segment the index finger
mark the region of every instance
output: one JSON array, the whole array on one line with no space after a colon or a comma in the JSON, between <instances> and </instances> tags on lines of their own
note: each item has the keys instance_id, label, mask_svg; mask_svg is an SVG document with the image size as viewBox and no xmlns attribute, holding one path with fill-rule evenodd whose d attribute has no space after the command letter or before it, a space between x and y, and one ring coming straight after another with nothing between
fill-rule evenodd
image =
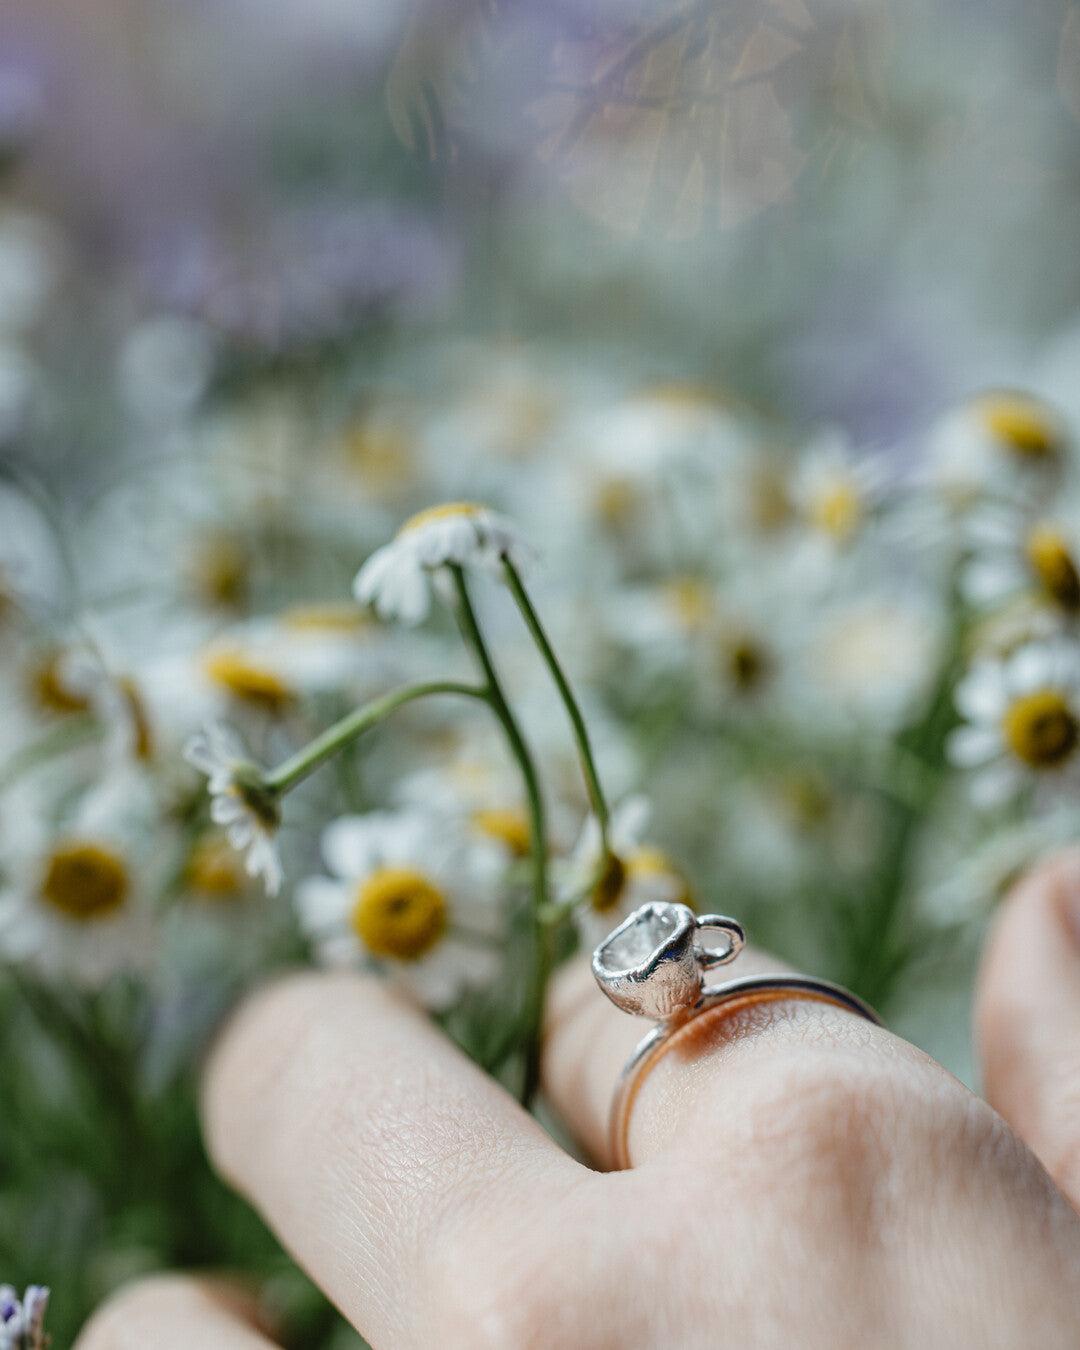
<instances>
[{"instance_id":1,"label":"index finger","mask_svg":"<svg viewBox=\"0 0 1080 1350\"><path fill-rule=\"evenodd\" d=\"M377 980L350 975L310 973L289 978L252 997L226 1030L209 1066L204 1089L204 1124L209 1150L218 1168L255 1204L293 1255L360 1331L381 1348L437 1344L462 1271L459 1252L512 1249L543 1212L590 1175L555 1144L509 1094L463 1055L424 1015Z\"/></svg>"}]
</instances>

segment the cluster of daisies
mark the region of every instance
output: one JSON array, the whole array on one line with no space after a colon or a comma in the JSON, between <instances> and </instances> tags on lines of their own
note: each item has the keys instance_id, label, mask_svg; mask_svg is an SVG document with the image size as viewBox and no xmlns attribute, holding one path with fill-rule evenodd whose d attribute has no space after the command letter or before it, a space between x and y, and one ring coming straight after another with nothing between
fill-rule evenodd
<instances>
[{"instance_id":1,"label":"cluster of daisies","mask_svg":"<svg viewBox=\"0 0 1080 1350\"><path fill-rule=\"evenodd\" d=\"M310 425L288 401L243 401L170 427L178 450L143 480L118 479L78 513L64 515L27 479L0 482L0 988L44 1014L40 1025L79 1078L97 1036L118 1038L101 1050L179 1083L236 987L296 958L381 973L438 1016L469 1053L530 1102L547 979L569 952L595 947L632 911L652 900L735 914L765 944L812 955L818 935L831 934L820 965L883 1007L905 975L904 951L952 950L1017 870L1042 850L1076 836L1080 716L1080 498L1066 413L1048 399L1007 389L982 393L946 415L907 453L868 454L832 430L787 447L748 411L695 386L626 386L536 354L484 352L409 386L370 390L312 445ZM43 1291L0 1299L0 1349L42 1350ZM14 1022L4 1053L24 1054Z\"/></svg>"},{"instance_id":2,"label":"cluster of daisies","mask_svg":"<svg viewBox=\"0 0 1080 1350\"><path fill-rule=\"evenodd\" d=\"M977 493L959 491L952 507L964 548L958 583L972 614L966 653L969 667L955 690L955 704L964 723L950 736L949 754L955 764L972 771L972 790L980 804L998 809L1026 791L1045 796L1048 789L1069 792L1080 766L1080 651L1076 625L1080 610L1080 507L1069 473L1069 437L1061 419L1033 400L998 394L986 400L983 413L1011 453Z\"/></svg>"},{"instance_id":3,"label":"cluster of daisies","mask_svg":"<svg viewBox=\"0 0 1080 1350\"><path fill-rule=\"evenodd\" d=\"M309 424L286 400L251 400L169 426L178 451L134 486L120 479L77 518L61 519L25 481L0 489L0 699L0 955L13 971L95 990L121 974L155 983L209 951L243 954L246 971L300 940L316 960L382 968L436 1010L452 1009L467 991L506 988L514 961L550 967L557 953L596 942L633 908L654 897L729 908L788 903L838 878L853 898L866 892L895 803L923 812L930 841L905 884L933 889L944 873L1016 825L1025 851L1070 828L1068 787L1080 757L1077 518L1066 416L1043 397L1002 389L980 394L945 416L908 455L864 453L833 430L788 447L748 411L697 386L631 386L543 354L482 349L425 364L408 398L398 383L369 391L311 446Z\"/></svg>"},{"instance_id":4,"label":"cluster of daisies","mask_svg":"<svg viewBox=\"0 0 1080 1350\"><path fill-rule=\"evenodd\" d=\"M715 572L682 573L648 584L617 586L594 617L580 600L599 642L634 653L634 676L684 688L688 696L725 715L826 719L855 731L870 718L899 733L943 670L959 721L945 741L949 760L971 773L970 793L977 806L1000 810L1034 786L1058 788L1080 745L1074 692L1080 667L1069 624L1080 606L1080 580L1067 526L1046 511L1066 469L1068 443L1062 420L1049 404L1024 393L995 392L976 399L938 429L937 456L912 480L889 479L885 464L860 459L833 437L815 445L778 503L764 463L746 464L742 492L761 492L766 520L758 540L747 527L722 542L739 558L744 594L733 618ZM395 973L434 1008L449 1007L467 984L495 980L509 879L529 857L541 871L535 906L574 925L579 939L592 944L632 909L650 899L695 900L686 875L647 835L650 804L636 793L609 810L581 713L521 579L535 553L509 520L481 504L453 502L420 511L370 557L354 579L354 597L388 621L414 626L429 617L433 595L445 601L478 661L482 685L423 689L486 696L499 723L503 696L470 600L466 578L490 577L509 586L552 673L577 744L591 811L571 848L530 798L536 766L513 725L506 746L521 771L518 783L464 763L459 776L429 773L416 801L405 787L403 809L342 816L323 830L322 857L329 874L302 879L294 892L298 921L324 961L374 964ZM373 724L361 714L324 735L275 774L254 766L223 727L193 740L187 756L209 775L213 818L228 825L232 841L275 888L282 872L272 844L288 787ZM942 598L938 613L909 586L852 599L844 589L887 546L906 551L912 566L953 578L957 596ZM775 610L817 603L838 616L829 646L820 631L797 653L776 640ZM603 511L634 515L636 485L621 481L601 498ZM703 413L676 403L661 410L685 433ZM556 794L556 813L572 817L573 805Z\"/></svg>"},{"instance_id":5,"label":"cluster of daisies","mask_svg":"<svg viewBox=\"0 0 1080 1350\"><path fill-rule=\"evenodd\" d=\"M354 579L355 598L388 620L414 625L428 617L433 594L439 593L457 619L480 680L428 681L376 699L334 725L272 772L259 768L227 726L213 725L189 741L185 756L208 775L212 819L226 826L230 841L274 893L283 875L274 840L282 817L280 800L291 788L407 702L453 694L487 705L491 727L504 742L504 764L497 770L462 757L445 772L405 779L398 809L339 816L321 831L321 854L328 874L305 877L295 888L296 918L321 959L332 964L375 964L401 981L430 1008L444 1011L459 999L465 987L491 985L502 963L516 874L536 920L578 922L590 934L613 923L648 899L686 899L684 875L645 837L650 807L643 797L632 796L610 811L581 710L525 589L522 573L535 561L533 551L512 522L479 503L455 502L427 509L404 522L391 542L373 553ZM557 817L570 818L569 802L556 802L556 817L549 819L548 789L502 683L469 587L478 576L505 581L517 598L552 678L579 756L586 794L593 804L575 847L560 855Z\"/></svg>"}]
</instances>

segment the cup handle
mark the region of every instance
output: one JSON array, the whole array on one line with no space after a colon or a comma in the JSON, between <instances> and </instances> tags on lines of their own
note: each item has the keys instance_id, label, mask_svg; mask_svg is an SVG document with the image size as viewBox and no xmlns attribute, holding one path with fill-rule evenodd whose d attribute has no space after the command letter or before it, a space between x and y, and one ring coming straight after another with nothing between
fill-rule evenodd
<instances>
[{"instance_id":1,"label":"cup handle","mask_svg":"<svg viewBox=\"0 0 1080 1350\"><path fill-rule=\"evenodd\" d=\"M735 959L744 947L746 940L745 931L737 921L729 917L717 915L702 915L696 919L698 934L708 931L722 932L727 938L726 945L719 947L708 947L701 944L695 944L695 953L698 964L702 970L709 970L728 963Z\"/></svg>"}]
</instances>

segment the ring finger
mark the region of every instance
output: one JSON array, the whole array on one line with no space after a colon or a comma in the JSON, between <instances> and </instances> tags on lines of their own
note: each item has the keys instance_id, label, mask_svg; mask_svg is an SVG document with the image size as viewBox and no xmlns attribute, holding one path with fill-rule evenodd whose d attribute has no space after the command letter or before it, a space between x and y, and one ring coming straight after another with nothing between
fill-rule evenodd
<instances>
[{"instance_id":1,"label":"ring finger","mask_svg":"<svg viewBox=\"0 0 1080 1350\"><path fill-rule=\"evenodd\" d=\"M770 1093L798 1102L804 1094L795 1085L810 1087L815 1078L822 1084L851 1072L852 1056L859 1060L859 1074L872 1077L875 1064L906 1062L920 1076L947 1078L947 1074L915 1048L849 1011L817 999L778 996L759 1003L723 1005L694 1019L642 1078L630 1117L627 1144L634 1165L676 1148L685 1154L692 1152L696 1134L715 1144L718 1124L732 1131L741 1119L731 1103L754 1097L753 1086L768 1083ZM587 960L580 958L559 974L552 985L544 1057L544 1085L555 1107L600 1166L613 1166L610 1113L615 1087L634 1048L649 1027L641 1018L626 1015L599 993ZM747 950L739 958L738 976L791 971L765 953ZM775 1110L782 1115L783 1101L776 1101Z\"/></svg>"}]
</instances>

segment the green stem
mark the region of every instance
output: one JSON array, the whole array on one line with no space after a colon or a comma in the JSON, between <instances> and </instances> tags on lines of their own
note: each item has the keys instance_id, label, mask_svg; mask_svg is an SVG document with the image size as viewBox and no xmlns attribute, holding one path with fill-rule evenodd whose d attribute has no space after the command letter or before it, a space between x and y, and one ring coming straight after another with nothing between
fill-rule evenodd
<instances>
[{"instance_id":1,"label":"green stem","mask_svg":"<svg viewBox=\"0 0 1080 1350\"><path fill-rule=\"evenodd\" d=\"M911 892L911 872L921 823L932 814L935 800L944 786L945 740L958 719L953 704L953 690L963 665L969 618L956 598L954 582L952 642L943 659L934 695L920 724L901 737L900 754L920 766L916 792L893 796L890 831L882 856L877 895L860 907L863 922L854 924L855 938L851 953L850 983L878 1010L887 1004L904 964L905 943L900 936L904 923L911 918L906 908Z\"/></svg>"},{"instance_id":2,"label":"green stem","mask_svg":"<svg viewBox=\"0 0 1080 1350\"><path fill-rule=\"evenodd\" d=\"M610 814L600 781L593 751L584 718L576 698L517 570L509 559L503 559L503 565L508 585L526 624L547 666L568 714L579 756L590 802L600 828L603 852L608 853L608 830Z\"/></svg>"},{"instance_id":3,"label":"green stem","mask_svg":"<svg viewBox=\"0 0 1080 1350\"><path fill-rule=\"evenodd\" d=\"M338 721L273 770L264 776L261 786L275 795L284 795L344 747L374 726L399 707L429 695L450 694L490 701L486 689L453 681L434 681L410 685L373 700Z\"/></svg>"},{"instance_id":4,"label":"green stem","mask_svg":"<svg viewBox=\"0 0 1080 1350\"><path fill-rule=\"evenodd\" d=\"M534 760L506 697L475 613L464 572L460 566L450 566L458 598L457 615L463 636L474 653L483 673L488 699L503 728L509 747L521 770L528 802L534 893L533 918L534 962L526 1002L526 1014L529 1033L522 1096L525 1106L530 1103L538 1087L540 1043L546 989L553 962L549 931L542 918L548 907L547 850L545 807Z\"/></svg>"},{"instance_id":5,"label":"green stem","mask_svg":"<svg viewBox=\"0 0 1080 1350\"><path fill-rule=\"evenodd\" d=\"M463 635L476 656L485 680L483 696L488 698L502 726L511 750L521 769L526 792L530 820L531 850L534 869L534 888L537 908L547 902L546 830L545 809L535 764L516 719L512 712L480 628L462 568L454 566L450 568L453 575L459 601L458 612Z\"/></svg>"}]
</instances>

